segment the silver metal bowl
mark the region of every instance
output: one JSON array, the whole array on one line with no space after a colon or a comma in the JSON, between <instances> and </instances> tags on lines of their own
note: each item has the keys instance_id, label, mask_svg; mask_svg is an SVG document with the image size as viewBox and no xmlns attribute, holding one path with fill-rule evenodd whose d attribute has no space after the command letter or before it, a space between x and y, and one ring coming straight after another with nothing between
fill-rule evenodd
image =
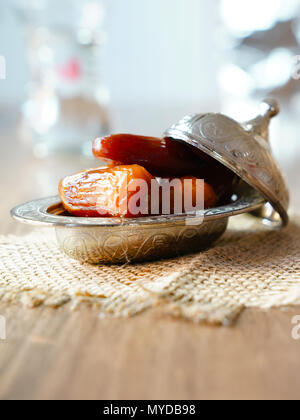
<instances>
[{"instance_id":1,"label":"silver metal bowl","mask_svg":"<svg viewBox=\"0 0 300 420\"><path fill-rule=\"evenodd\" d=\"M72 217L66 214L58 197L52 197L24 204L13 209L12 216L22 222L47 226L54 226L59 246L70 257L80 261L94 264L103 263L126 263L165 258L198 251L211 245L225 232L229 217L243 213L252 213L261 218L264 223L276 228L286 226L288 222L289 192L281 171L273 157L269 141L269 121L279 113L279 104L270 98L262 102L260 114L254 119L241 124L221 114L198 114L185 117L164 132L164 136L183 142L195 149L205 153L236 173L242 181L240 190L236 192L238 199L226 205L188 215L147 217L134 219L102 218L88 218Z\"/></svg>"},{"instance_id":2,"label":"silver metal bowl","mask_svg":"<svg viewBox=\"0 0 300 420\"><path fill-rule=\"evenodd\" d=\"M226 205L188 215L177 215L148 217L132 219L72 217L66 213L58 196L38 200L23 204L11 210L12 217L22 222L42 226L51 226L55 228L58 244L61 250L70 257L85 263L98 264L122 264L132 262L139 262L172 257L185 254L197 252L209 247L225 232L230 216L257 211L265 204L265 199L256 191L245 184L239 193L238 199ZM266 222L278 225L278 221L265 218Z\"/></svg>"}]
</instances>

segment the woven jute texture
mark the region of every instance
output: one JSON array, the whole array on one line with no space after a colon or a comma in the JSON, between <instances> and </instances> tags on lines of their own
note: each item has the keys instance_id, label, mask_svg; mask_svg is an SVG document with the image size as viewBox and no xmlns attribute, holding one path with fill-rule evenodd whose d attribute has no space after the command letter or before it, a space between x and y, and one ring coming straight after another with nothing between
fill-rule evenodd
<instances>
[{"instance_id":1,"label":"woven jute texture","mask_svg":"<svg viewBox=\"0 0 300 420\"><path fill-rule=\"evenodd\" d=\"M46 305L54 308L67 304L80 310L81 305L88 304L96 308L101 316L128 317L149 309L157 307L165 314L198 322L207 322L221 324L230 324L245 307L256 307L266 309L273 307L283 307L300 304L300 217L293 217L289 227L282 231L271 231L261 227L254 219L242 216L232 219L229 230L214 248L201 253L171 260L136 265L114 266L94 266L83 264L68 258L60 252L51 234L34 233L26 237L4 236L0 237L0 299L10 303L16 303L31 307Z\"/></svg>"}]
</instances>

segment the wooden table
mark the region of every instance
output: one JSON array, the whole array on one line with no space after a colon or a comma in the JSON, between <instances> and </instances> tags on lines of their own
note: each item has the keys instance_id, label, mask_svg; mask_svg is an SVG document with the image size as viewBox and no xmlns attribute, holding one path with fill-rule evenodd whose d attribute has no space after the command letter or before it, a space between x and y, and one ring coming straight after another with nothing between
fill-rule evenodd
<instances>
[{"instance_id":1,"label":"wooden table","mask_svg":"<svg viewBox=\"0 0 300 420\"><path fill-rule=\"evenodd\" d=\"M246 310L233 328L220 328L195 325L187 322L163 318L158 313L149 312L128 320L99 320L97 311L88 309L72 312L67 307L58 310L42 309L26 309L0 303L0 314L7 318L7 341L0 341L0 398L12 399L204 399L298 399L300 395L300 342L291 339L292 317L300 313L300 309L264 312L256 310ZM46 162L34 159L27 148L16 141L10 132L0 139L0 186L1 190L0 215L0 233L24 234L31 229L10 220L8 212L12 206L28 199L54 193L58 177L91 164L83 159L50 159ZM289 178L296 192L299 175L298 166L295 162L295 168L290 168ZM299 208L300 195L293 195L293 205Z\"/></svg>"}]
</instances>

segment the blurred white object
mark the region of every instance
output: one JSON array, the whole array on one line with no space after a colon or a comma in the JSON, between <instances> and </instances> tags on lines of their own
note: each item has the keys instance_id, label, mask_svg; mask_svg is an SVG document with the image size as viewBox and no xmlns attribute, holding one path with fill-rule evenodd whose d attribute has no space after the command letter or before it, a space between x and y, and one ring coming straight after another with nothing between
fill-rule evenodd
<instances>
[{"instance_id":1,"label":"blurred white object","mask_svg":"<svg viewBox=\"0 0 300 420\"><path fill-rule=\"evenodd\" d=\"M219 80L222 91L222 107L224 112L239 120L245 120L256 113L256 102L268 96L277 98L281 104L282 112L278 120L272 124L272 144L274 153L284 167L289 167L299 154L300 150L298 135L300 81L294 79L296 67L295 58L299 53L299 46L298 25L300 13L300 0L245 0L241 2L234 0L221 0L221 14L224 24L225 58L219 72Z\"/></svg>"},{"instance_id":2,"label":"blurred white object","mask_svg":"<svg viewBox=\"0 0 300 420\"><path fill-rule=\"evenodd\" d=\"M262 31L270 29L278 21L285 21L291 19L295 14L299 8L299 0L272 0L272 2L264 0L239 1L237 0L221 0L221 12L224 22L230 29L231 33L237 36L245 36L254 31Z\"/></svg>"},{"instance_id":3,"label":"blurred white object","mask_svg":"<svg viewBox=\"0 0 300 420\"><path fill-rule=\"evenodd\" d=\"M41 157L58 152L69 152L76 153L87 150L90 143L94 137L107 134L109 130L109 125L106 107L109 98L108 91L103 84L101 73L102 60L101 55L106 36L103 30L103 22L104 12L101 0L14 0L14 5L24 26L28 49L28 56L31 73L31 78L29 84L29 97L23 108L24 124L24 131L33 144L35 154Z\"/></svg>"}]
</instances>

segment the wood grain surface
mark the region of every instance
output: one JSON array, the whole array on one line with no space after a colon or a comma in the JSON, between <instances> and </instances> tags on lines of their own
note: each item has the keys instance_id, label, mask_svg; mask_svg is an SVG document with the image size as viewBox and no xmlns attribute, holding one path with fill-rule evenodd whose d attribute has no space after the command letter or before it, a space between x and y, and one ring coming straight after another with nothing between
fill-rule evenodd
<instances>
[{"instance_id":1,"label":"wood grain surface","mask_svg":"<svg viewBox=\"0 0 300 420\"><path fill-rule=\"evenodd\" d=\"M256 310L246 310L233 328L208 327L162 317L158 312L148 312L128 320L100 320L97 311L86 308L73 313L67 307L56 310L44 309L27 309L0 303L0 315L5 316L7 324L7 339L0 342L0 399L7 399L300 399L300 342L292 339L292 317L300 314L300 308L264 312ZM95 165L94 161L81 158L53 158L43 162L32 157L29 149L21 145L11 133L3 132L0 141L0 194L0 234L25 234L31 230L11 220L8 212L11 207L23 201L55 193L58 178L75 170ZM288 174L294 193L293 206L299 208L300 195L297 191L300 164L294 163Z\"/></svg>"}]
</instances>

